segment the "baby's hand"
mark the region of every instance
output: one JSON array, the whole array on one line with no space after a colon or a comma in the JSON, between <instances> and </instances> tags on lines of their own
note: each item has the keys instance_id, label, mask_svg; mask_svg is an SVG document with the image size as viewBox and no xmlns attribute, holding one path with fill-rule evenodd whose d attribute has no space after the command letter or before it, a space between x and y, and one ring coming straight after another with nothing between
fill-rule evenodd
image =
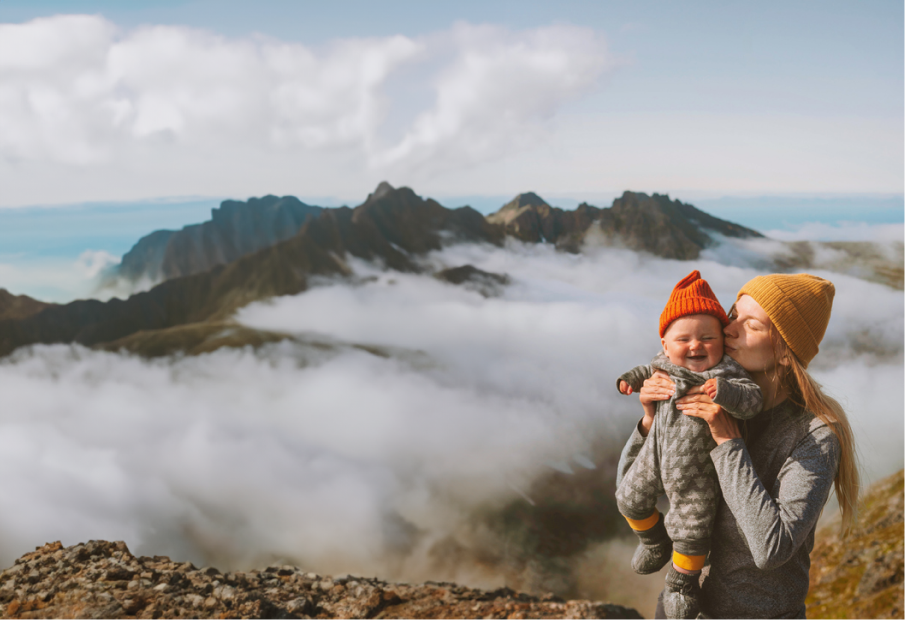
<instances>
[{"instance_id":1,"label":"baby's hand","mask_svg":"<svg viewBox=\"0 0 905 620\"><path fill-rule=\"evenodd\" d=\"M704 383L702 387L703 390L710 398L712 400L716 397L717 391L717 383L715 378L711 378Z\"/></svg>"},{"instance_id":2,"label":"baby's hand","mask_svg":"<svg viewBox=\"0 0 905 620\"><path fill-rule=\"evenodd\" d=\"M625 395L629 395L633 393L631 386L624 381L619 381L619 391Z\"/></svg>"}]
</instances>

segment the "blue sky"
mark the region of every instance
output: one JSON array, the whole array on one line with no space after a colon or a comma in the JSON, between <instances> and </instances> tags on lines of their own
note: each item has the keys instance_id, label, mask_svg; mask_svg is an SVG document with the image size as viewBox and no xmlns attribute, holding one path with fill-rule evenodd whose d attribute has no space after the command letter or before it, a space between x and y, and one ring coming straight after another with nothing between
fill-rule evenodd
<instances>
[{"instance_id":1,"label":"blue sky","mask_svg":"<svg viewBox=\"0 0 905 620\"><path fill-rule=\"evenodd\" d=\"M557 2L238 2L188 1L140 2L31 2L0 1L0 73L8 123L0 126L0 206L150 199L165 196L321 195L352 203L384 179L436 197L507 195L529 190L579 201L615 195L626 189L666 193L692 200L724 196L902 194L903 185L903 8L901 2ZM88 15L79 22L61 15ZM2 50L2 38L17 44Z\"/></svg>"}]
</instances>

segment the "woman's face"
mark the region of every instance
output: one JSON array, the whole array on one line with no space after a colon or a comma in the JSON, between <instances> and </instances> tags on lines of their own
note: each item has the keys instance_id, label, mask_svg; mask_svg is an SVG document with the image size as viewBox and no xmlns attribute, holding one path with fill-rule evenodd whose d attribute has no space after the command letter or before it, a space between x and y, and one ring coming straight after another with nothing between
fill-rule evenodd
<instances>
[{"instance_id":1,"label":"woman's face","mask_svg":"<svg viewBox=\"0 0 905 620\"><path fill-rule=\"evenodd\" d=\"M730 322L724 330L725 338L724 351L750 373L768 372L774 369L776 362L772 337L772 323L766 313L754 299L746 294L738 299L729 315Z\"/></svg>"}]
</instances>

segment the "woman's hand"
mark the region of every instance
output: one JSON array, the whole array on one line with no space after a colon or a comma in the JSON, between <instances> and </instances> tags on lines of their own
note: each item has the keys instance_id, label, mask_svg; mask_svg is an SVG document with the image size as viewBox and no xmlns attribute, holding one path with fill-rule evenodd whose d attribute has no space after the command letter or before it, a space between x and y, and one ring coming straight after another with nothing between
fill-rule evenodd
<instances>
[{"instance_id":1,"label":"woman's hand","mask_svg":"<svg viewBox=\"0 0 905 620\"><path fill-rule=\"evenodd\" d=\"M650 378L645 381L639 393L639 399L644 410L644 416L641 422L641 434L646 437L649 432L653 422L656 409L656 402L667 400L673 396L675 392L675 384L669 379L669 375L663 371L657 370Z\"/></svg>"},{"instance_id":2,"label":"woman's hand","mask_svg":"<svg viewBox=\"0 0 905 620\"><path fill-rule=\"evenodd\" d=\"M714 403L709 395L704 391L703 386L696 386L688 390L687 394L676 401L677 407L683 414L703 419L707 422L714 440L719 445L731 439L742 438L736 420L729 415L718 405Z\"/></svg>"}]
</instances>

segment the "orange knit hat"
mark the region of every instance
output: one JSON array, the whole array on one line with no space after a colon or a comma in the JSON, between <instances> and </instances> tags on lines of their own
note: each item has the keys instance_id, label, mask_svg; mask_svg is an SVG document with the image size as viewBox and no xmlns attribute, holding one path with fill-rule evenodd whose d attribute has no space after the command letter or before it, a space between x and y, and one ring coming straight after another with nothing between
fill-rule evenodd
<instances>
[{"instance_id":1,"label":"orange knit hat","mask_svg":"<svg viewBox=\"0 0 905 620\"><path fill-rule=\"evenodd\" d=\"M694 270L676 285L660 318L660 335L662 339L670 324L677 319L685 316L697 314L706 314L714 316L725 326L729 323L728 317L707 282L702 279L699 270Z\"/></svg>"}]
</instances>

